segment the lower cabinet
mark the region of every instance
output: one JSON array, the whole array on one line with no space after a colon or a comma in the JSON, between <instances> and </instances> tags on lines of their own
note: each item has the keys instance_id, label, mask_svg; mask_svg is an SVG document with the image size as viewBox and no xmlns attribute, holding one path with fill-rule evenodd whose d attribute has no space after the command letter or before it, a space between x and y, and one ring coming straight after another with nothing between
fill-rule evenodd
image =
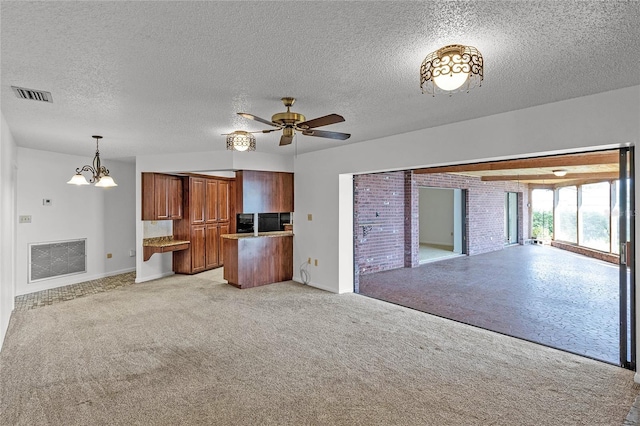
<instances>
[{"instance_id":1,"label":"lower cabinet","mask_svg":"<svg viewBox=\"0 0 640 426\"><path fill-rule=\"evenodd\" d=\"M223 259L221 251L221 240L220 236L229 233L229 223L220 223L222 224L200 225L191 225L190 238L191 243L189 249L173 253L173 268L175 273L192 274L202 272L206 270L218 267L223 265Z\"/></svg>"},{"instance_id":2,"label":"lower cabinet","mask_svg":"<svg viewBox=\"0 0 640 426\"><path fill-rule=\"evenodd\" d=\"M221 224L219 225L207 225L205 233L206 234L205 255L206 268L208 269L217 267L223 265L222 246L222 242L220 236L225 234L229 234L229 224Z\"/></svg>"}]
</instances>

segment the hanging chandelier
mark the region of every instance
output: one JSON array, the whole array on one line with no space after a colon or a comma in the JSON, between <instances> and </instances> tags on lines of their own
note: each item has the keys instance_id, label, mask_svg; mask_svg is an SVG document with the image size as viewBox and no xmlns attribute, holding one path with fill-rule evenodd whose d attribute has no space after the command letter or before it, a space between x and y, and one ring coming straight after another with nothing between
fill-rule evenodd
<instances>
[{"instance_id":1,"label":"hanging chandelier","mask_svg":"<svg viewBox=\"0 0 640 426\"><path fill-rule=\"evenodd\" d=\"M475 47L460 45L448 45L427 55L420 68L420 86L423 93L427 93L432 95L444 93L450 94L463 91L468 92L471 88L480 87L483 79L483 58L481 54Z\"/></svg>"},{"instance_id":2,"label":"hanging chandelier","mask_svg":"<svg viewBox=\"0 0 640 426\"><path fill-rule=\"evenodd\" d=\"M226 144L227 150L244 151L256 151L256 139L254 135L249 132L238 130L226 135Z\"/></svg>"},{"instance_id":3,"label":"hanging chandelier","mask_svg":"<svg viewBox=\"0 0 640 426\"><path fill-rule=\"evenodd\" d=\"M76 174L67 182L68 184L83 185L88 185L92 183L99 187L115 187L117 185L111 176L109 176L109 171L106 167L101 165L99 149L99 140L103 137L95 135L91 137L96 139L96 152L92 166L88 165L76 169ZM90 172L92 175L88 181L82 173L85 172Z\"/></svg>"}]
</instances>

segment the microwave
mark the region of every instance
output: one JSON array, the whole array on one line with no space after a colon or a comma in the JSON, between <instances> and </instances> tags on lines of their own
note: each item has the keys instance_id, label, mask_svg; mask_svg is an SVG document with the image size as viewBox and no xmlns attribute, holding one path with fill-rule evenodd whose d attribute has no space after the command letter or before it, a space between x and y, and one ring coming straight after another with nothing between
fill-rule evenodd
<instances>
[{"instance_id":1,"label":"microwave","mask_svg":"<svg viewBox=\"0 0 640 426\"><path fill-rule=\"evenodd\" d=\"M284 231L284 224L290 223L291 217L290 211L285 213L258 213L258 232ZM254 233L254 214L241 213L237 215L237 219L236 223L237 227L237 233Z\"/></svg>"}]
</instances>

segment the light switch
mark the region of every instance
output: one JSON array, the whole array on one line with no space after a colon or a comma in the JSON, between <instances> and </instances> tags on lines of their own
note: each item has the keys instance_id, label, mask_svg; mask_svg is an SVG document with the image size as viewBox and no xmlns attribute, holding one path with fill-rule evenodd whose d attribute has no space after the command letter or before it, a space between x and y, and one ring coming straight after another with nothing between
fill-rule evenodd
<instances>
[{"instance_id":1,"label":"light switch","mask_svg":"<svg viewBox=\"0 0 640 426\"><path fill-rule=\"evenodd\" d=\"M312 214L308 214L307 217L308 215L308 221L312 221Z\"/></svg>"},{"instance_id":2,"label":"light switch","mask_svg":"<svg viewBox=\"0 0 640 426\"><path fill-rule=\"evenodd\" d=\"M19 217L19 223L31 223L31 215L22 215L20 216Z\"/></svg>"}]
</instances>

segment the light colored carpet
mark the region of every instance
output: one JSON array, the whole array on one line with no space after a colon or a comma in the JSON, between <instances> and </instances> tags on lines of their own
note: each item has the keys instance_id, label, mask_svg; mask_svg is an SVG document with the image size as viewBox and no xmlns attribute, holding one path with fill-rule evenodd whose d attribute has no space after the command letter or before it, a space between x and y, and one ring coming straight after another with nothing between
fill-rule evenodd
<instances>
[{"instance_id":1,"label":"light colored carpet","mask_svg":"<svg viewBox=\"0 0 640 426\"><path fill-rule=\"evenodd\" d=\"M175 425L180 424L265 425L621 425L636 395L630 371L353 294L336 295L290 282L243 290L195 276L174 276L160 280L128 286L41 308L14 313L0 358L0 425Z\"/></svg>"}]
</instances>

